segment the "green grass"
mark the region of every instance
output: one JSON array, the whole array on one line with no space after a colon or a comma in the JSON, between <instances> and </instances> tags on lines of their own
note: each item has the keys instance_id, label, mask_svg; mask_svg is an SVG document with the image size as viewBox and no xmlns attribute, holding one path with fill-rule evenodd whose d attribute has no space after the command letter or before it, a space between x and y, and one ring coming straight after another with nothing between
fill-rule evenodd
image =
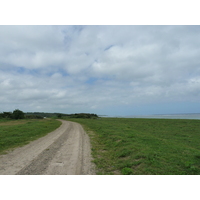
<instances>
[{"instance_id":1,"label":"green grass","mask_svg":"<svg viewBox=\"0 0 200 200\"><path fill-rule=\"evenodd\" d=\"M32 120L9 120L1 119L0 122L0 154L4 153L8 150L27 144L31 141L35 140L46 135L48 133L54 130L60 126L61 122L52 119Z\"/></svg>"},{"instance_id":2,"label":"green grass","mask_svg":"<svg viewBox=\"0 0 200 200\"><path fill-rule=\"evenodd\" d=\"M200 175L200 120L164 119L139 119L117 118L102 118L97 120L85 119L68 119L80 123L81 123L90 136L92 145L92 152L97 169L97 174L118 174L149 175Z\"/></svg>"}]
</instances>

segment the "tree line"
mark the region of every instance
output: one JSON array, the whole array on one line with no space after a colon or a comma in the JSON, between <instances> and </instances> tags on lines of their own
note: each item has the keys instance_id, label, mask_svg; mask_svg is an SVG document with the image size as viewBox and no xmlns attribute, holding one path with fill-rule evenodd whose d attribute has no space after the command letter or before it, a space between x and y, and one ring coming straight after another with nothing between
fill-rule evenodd
<instances>
[{"instance_id":1,"label":"tree line","mask_svg":"<svg viewBox=\"0 0 200 200\"><path fill-rule=\"evenodd\" d=\"M29 119L43 119L43 118L42 116L34 115L27 115L22 111L18 109L16 109L12 112L6 112L0 113L0 118L9 119L26 119L24 118Z\"/></svg>"},{"instance_id":2,"label":"tree line","mask_svg":"<svg viewBox=\"0 0 200 200\"><path fill-rule=\"evenodd\" d=\"M0 113L0 118L13 119L42 119L47 117L48 118L61 118L65 117L74 118L87 118L91 119L98 118L98 116L97 114L89 113L78 113L72 114L54 113L36 112L29 112L25 113L22 111L18 109L16 109L12 112L6 112Z\"/></svg>"}]
</instances>

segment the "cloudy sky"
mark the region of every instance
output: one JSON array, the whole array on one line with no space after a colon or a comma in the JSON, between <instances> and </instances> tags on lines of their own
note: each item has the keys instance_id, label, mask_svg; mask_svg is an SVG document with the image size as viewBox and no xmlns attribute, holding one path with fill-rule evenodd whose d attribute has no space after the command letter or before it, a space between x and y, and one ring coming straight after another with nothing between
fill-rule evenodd
<instances>
[{"instance_id":1,"label":"cloudy sky","mask_svg":"<svg viewBox=\"0 0 200 200\"><path fill-rule=\"evenodd\" d=\"M2 26L0 28L0 112L7 111L12 111L17 108L27 112L31 111L71 113L80 112L96 113L100 115L129 115L152 114L187 113L200 113L200 26L139 26L135 25L123 26Z\"/></svg>"}]
</instances>

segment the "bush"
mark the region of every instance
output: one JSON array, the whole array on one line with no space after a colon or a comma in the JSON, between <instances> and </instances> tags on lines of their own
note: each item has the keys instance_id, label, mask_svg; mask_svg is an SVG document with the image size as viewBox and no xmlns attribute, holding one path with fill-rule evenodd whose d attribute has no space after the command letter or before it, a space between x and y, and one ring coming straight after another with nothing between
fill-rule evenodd
<instances>
[{"instance_id":1,"label":"bush","mask_svg":"<svg viewBox=\"0 0 200 200\"><path fill-rule=\"evenodd\" d=\"M24 119L25 117L23 111L22 111L18 109L17 109L13 111L12 118L15 119Z\"/></svg>"},{"instance_id":2,"label":"bush","mask_svg":"<svg viewBox=\"0 0 200 200\"><path fill-rule=\"evenodd\" d=\"M3 112L2 117L5 118L12 118L12 112Z\"/></svg>"}]
</instances>

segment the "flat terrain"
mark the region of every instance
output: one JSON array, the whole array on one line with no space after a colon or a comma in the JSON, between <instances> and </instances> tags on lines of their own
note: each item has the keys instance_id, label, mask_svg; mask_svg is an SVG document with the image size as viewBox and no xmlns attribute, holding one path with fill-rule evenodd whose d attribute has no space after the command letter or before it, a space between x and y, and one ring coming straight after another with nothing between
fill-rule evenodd
<instances>
[{"instance_id":1,"label":"flat terrain","mask_svg":"<svg viewBox=\"0 0 200 200\"><path fill-rule=\"evenodd\" d=\"M92 153L96 167L96 174L116 174L151 175L200 175L200 120L170 119L154 119L120 118L102 118L98 119L69 119L81 123L90 135L92 147Z\"/></svg>"},{"instance_id":2,"label":"flat terrain","mask_svg":"<svg viewBox=\"0 0 200 200\"><path fill-rule=\"evenodd\" d=\"M25 146L17 148L13 151L9 153L4 155L0 155L0 174L3 175L15 175L13 174L22 175L80 175L95 174L94 165L91 163L90 142L88 135L85 132L80 124L63 120L58 120L62 122L62 124L59 128L43 137L31 142Z\"/></svg>"}]
</instances>

